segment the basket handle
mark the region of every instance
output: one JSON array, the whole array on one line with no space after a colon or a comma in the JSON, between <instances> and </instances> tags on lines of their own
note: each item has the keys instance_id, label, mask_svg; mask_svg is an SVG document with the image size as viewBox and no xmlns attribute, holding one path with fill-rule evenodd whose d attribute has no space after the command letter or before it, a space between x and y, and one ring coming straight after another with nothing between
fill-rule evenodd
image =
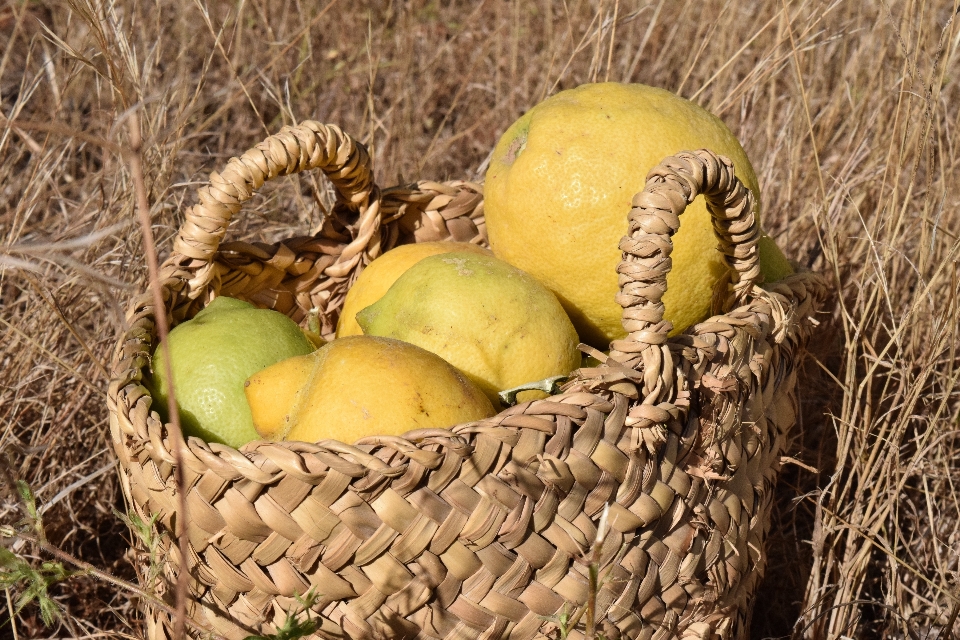
<instances>
[{"instance_id":1,"label":"basket handle","mask_svg":"<svg viewBox=\"0 0 960 640\"><path fill-rule=\"evenodd\" d=\"M664 306L661 300L666 290L666 278L672 266L670 255L673 248L671 237L679 229L679 216L698 195L704 196L723 255L730 269L730 283L723 308L731 309L743 302L760 278L758 258L759 226L754 215L755 197L734 174L733 163L727 158L703 149L693 152L685 151L665 159L648 174L645 188L633 198L628 233L620 242L623 258L617 269L621 286L616 300L623 308L622 323L628 334L625 339L612 341L611 357L621 362L633 361L639 351L651 346L664 344L673 324L663 319Z\"/></svg>"},{"instance_id":2,"label":"basket handle","mask_svg":"<svg viewBox=\"0 0 960 640\"><path fill-rule=\"evenodd\" d=\"M199 203L190 207L174 242L173 253L169 260L188 267L194 273L188 282L188 298L195 299L205 291L214 275L213 262L231 219L265 182L274 178L319 168L334 185L337 195L337 207L360 213L357 222L351 225L352 239L343 249L334 263L325 269L327 276L342 277L355 267L380 230L380 193L373 180L370 156L365 147L335 125L327 125L312 121L305 121L295 126L286 126L278 133L270 136L238 158L231 158L222 172L211 172L209 183L198 190Z\"/></svg>"}]
</instances>

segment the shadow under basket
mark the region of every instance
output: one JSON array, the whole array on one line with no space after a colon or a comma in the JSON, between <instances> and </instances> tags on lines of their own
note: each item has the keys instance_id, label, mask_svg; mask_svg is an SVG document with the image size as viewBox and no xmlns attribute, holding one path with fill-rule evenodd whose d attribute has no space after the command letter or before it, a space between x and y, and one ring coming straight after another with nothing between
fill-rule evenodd
<instances>
[{"instance_id":1,"label":"shadow under basket","mask_svg":"<svg viewBox=\"0 0 960 640\"><path fill-rule=\"evenodd\" d=\"M731 162L705 150L676 154L651 171L645 189L634 198L618 270L626 338L613 342L606 363L576 372L559 395L510 407L490 420L346 443L252 442L239 450L191 438L180 448L183 497L176 479L178 432L159 418L144 382L158 338L156 316L163 313L173 326L191 317L217 295L228 295L281 311L304 324L311 309L318 309L323 334L332 335L345 293L366 263L396 244L435 240L485 242L481 186L467 182L427 183L381 190L373 182L367 150L335 126L306 122L273 135L213 175L190 210L160 273L164 307L157 310L149 291L137 298L128 316L129 328L115 349L109 398L112 439L122 467L124 493L141 519L155 519L160 575L151 578L141 540L142 586L172 605L166 609L143 602L149 639L173 638L176 585L184 565L188 572L187 635L202 637L205 630L232 640L275 632L291 612L316 622L315 638L559 638L557 614L582 612L590 595L587 560L606 507L606 531L598 554L597 631L607 638L737 638L748 633L752 595L762 575L771 498L788 432L796 422L796 368L826 289L821 276L804 270L761 289L753 196L735 179ZM672 338L660 303L681 212L698 195L704 196L732 276L715 299L715 316ZM339 198L319 233L273 244L221 242L232 216L269 179L318 168L333 182ZM313 587L318 599L304 612L297 600ZM186 559L180 554L180 537L186 537Z\"/></svg>"}]
</instances>

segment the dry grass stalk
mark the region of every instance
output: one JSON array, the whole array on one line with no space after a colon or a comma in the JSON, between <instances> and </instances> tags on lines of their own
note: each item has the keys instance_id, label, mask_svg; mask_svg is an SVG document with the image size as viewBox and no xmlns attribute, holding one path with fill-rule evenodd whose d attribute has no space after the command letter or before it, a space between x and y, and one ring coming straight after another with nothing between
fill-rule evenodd
<instances>
[{"instance_id":1,"label":"dry grass stalk","mask_svg":"<svg viewBox=\"0 0 960 640\"><path fill-rule=\"evenodd\" d=\"M366 137L386 185L415 178L477 178L496 137L520 112L551 92L595 78L644 82L680 91L721 115L744 142L761 178L765 225L792 257L835 274L840 303L813 349L824 366L809 370L794 456L821 473L787 467L771 547L773 556L754 625L755 635L947 637L956 625L960 503L957 498L958 342L958 105L956 0L796 0L783 3L547 0L475 3L467 6L422 2L361 5L350 3L116 2L73 0L67 3L9 3L0 9L0 436L0 454L14 477L27 481L44 505L47 536L58 547L116 575L133 580L124 526L110 510L123 507L114 474L95 475L111 463L103 398L108 357L130 295L147 282L142 244L130 228L136 201L135 184L117 150L123 143L123 113L141 103L144 177L158 249L166 252L180 212L206 172L286 123L316 117ZM51 591L66 613L57 629L46 629L34 609L24 609L0 633L25 638L139 633L139 623L128 593L82 575ZM315 228L331 196L318 180L291 178L264 193L255 214L239 220L230 237L270 240ZM0 525L18 518L15 496L5 487L0 503Z\"/></svg>"}]
</instances>

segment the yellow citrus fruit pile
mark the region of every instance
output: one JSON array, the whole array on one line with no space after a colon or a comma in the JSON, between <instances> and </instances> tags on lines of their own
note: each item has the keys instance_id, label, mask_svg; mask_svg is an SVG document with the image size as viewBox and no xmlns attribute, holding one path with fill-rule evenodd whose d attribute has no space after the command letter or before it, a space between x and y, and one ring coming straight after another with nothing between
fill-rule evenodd
<instances>
[{"instance_id":1,"label":"yellow citrus fruit pile","mask_svg":"<svg viewBox=\"0 0 960 640\"><path fill-rule=\"evenodd\" d=\"M396 436L415 429L444 428L489 417L501 408L501 398L569 374L581 364L580 340L602 349L625 334L621 324L622 309L617 303L619 250L633 196L643 188L649 170L678 151L706 148L732 159L738 177L760 200L756 176L740 143L719 119L691 102L663 90L636 84L600 83L560 92L531 109L509 128L495 148L486 177L484 212L492 252L473 243L437 242L401 246L378 257L361 273L344 300L335 339L315 350L323 342L282 315L221 297L170 334L170 345L181 417L187 432L236 446L252 439L354 442L368 436ZM678 333L708 316L715 286L724 279L725 267L707 209L699 198L685 212L676 236L664 302L666 318ZM761 271L768 283L788 275L793 270L772 240L763 235L759 246ZM159 351L153 366L155 398L161 402L169 391ZM527 390L522 401L547 395Z\"/></svg>"}]
</instances>

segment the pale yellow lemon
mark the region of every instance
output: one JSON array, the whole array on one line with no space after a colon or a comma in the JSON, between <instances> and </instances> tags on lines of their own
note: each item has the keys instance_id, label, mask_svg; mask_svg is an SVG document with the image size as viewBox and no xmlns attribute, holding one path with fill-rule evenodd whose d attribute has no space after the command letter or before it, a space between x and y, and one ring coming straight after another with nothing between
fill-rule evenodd
<instances>
[{"instance_id":1,"label":"pale yellow lemon","mask_svg":"<svg viewBox=\"0 0 960 640\"><path fill-rule=\"evenodd\" d=\"M489 400L465 375L436 355L414 345L391 339L365 336L348 336L330 342L311 354L284 360L253 375L246 382L244 389L256 429L265 439L313 442L331 438L350 444L365 436L396 435L420 428L444 428L492 416L495 412Z\"/></svg>"},{"instance_id":2,"label":"pale yellow lemon","mask_svg":"<svg viewBox=\"0 0 960 640\"><path fill-rule=\"evenodd\" d=\"M415 344L440 356L470 377L495 403L499 403L498 392L530 382L568 373L580 365L577 333L556 297L532 276L493 256L470 253L450 253L425 258L405 272L379 301L358 313L356 318L366 334L394 338Z\"/></svg>"},{"instance_id":3,"label":"pale yellow lemon","mask_svg":"<svg viewBox=\"0 0 960 640\"><path fill-rule=\"evenodd\" d=\"M696 104L664 90L638 84L598 83L560 92L530 109L505 132L495 149L486 175L484 189L486 227L494 254L536 277L555 293L575 325L583 341L605 350L610 340L625 336L621 323L622 308L614 301L618 288L617 266L622 255L617 245L626 232L632 197L644 187L647 172L666 157L683 150L709 149L732 159L736 174L759 199L757 178L742 146L722 121ZM711 221L701 196L682 214L680 230L673 238L673 268L667 279L668 290L663 298L666 318L673 322L675 333L708 316L714 286L727 268L718 249ZM767 281L778 280L793 270L775 244L768 237L760 242L761 268Z\"/></svg>"},{"instance_id":4,"label":"pale yellow lemon","mask_svg":"<svg viewBox=\"0 0 960 640\"><path fill-rule=\"evenodd\" d=\"M355 318L357 312L374 303L382 297L402 273L424 258L437 254L462 251L475 252L489 255L490 251L473 243L437 241L400 245L386 252L371 262L361 273L348 292L343 305L336 332L337 337L359 335L363 333Z\"/></svg>"}]
</instances>

